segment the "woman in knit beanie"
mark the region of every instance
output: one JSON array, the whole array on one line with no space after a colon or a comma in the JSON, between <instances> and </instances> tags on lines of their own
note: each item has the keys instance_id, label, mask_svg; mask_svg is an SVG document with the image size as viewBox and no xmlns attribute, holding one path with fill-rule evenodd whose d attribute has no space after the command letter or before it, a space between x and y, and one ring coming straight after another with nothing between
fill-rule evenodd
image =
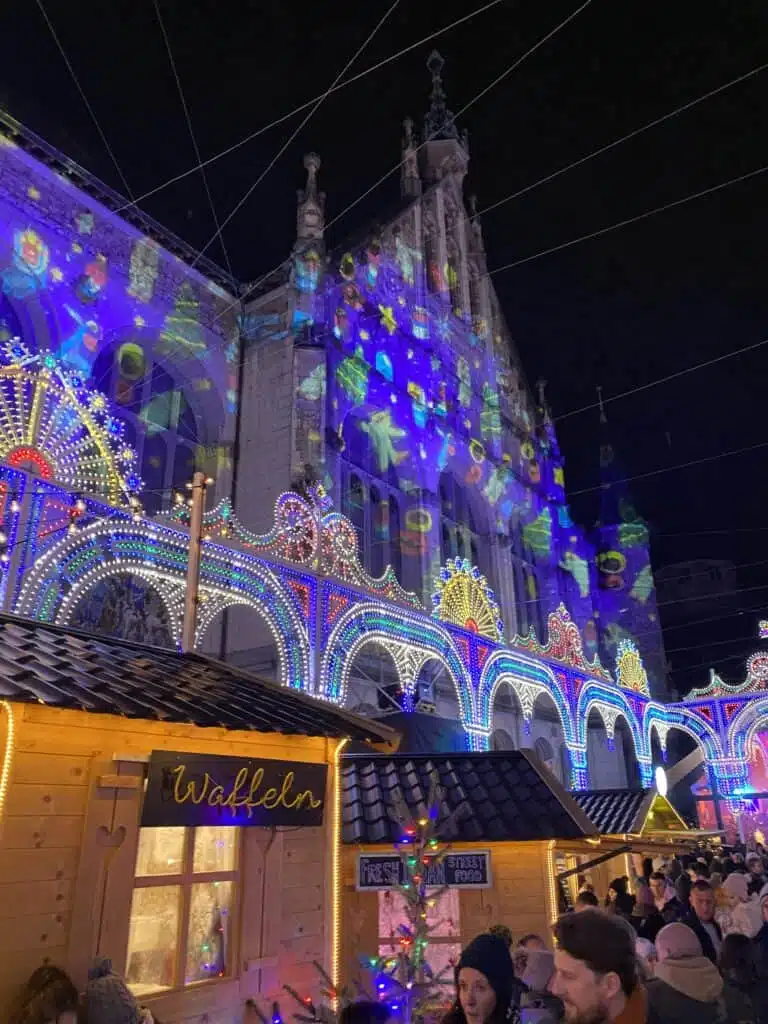
<instances>
[{"instance_id":1,"label":"woman in knit beanie","mask_svg":"<svg viewBox=\"0 0 768 1024\"><path fill-rule=\"evenodd\" d=\"M515 1024L519 1019L520 997L525 988L515 977L511 956L505 941L497 935L485 933L476 937L463 951L456 968L456 1001L444 1020L443 1024Z\"/></svg>"},{"instance_id":2,"label":"woman in knit beanie","mask_svg":"<svg viewBox=\"0 0 768 1024\"><path fill-rule=\"evenodd\" d=\"M153 1018L149 1011L141 1008L121 977L112 971L112 964L109 958L97 958L89 972L89 979L83 999L81 1015L81 1024L153 1024Z\"/></svg>"}]
</instances>

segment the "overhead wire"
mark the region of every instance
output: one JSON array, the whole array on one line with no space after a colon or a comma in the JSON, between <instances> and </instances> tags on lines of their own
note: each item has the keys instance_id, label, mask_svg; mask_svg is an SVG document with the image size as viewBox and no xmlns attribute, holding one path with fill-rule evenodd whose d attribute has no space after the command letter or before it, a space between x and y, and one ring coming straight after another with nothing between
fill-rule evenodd
<instances>
[{"instance_id":1,"label":"overhead wire","mask_svg":"<svg viewBox=\"0 0 768 1024\"><path fill-rule=\"evenodd\" d=\"M768 68L768 63L764 63L716 88L711 90L628 133L600 147L588 154L567 164L555 171L489 205L478 211L477 216L481 216L558 178L567 172L583 165L600 155L609 151L661 124L685 112L734 86L755 76Z\"/></svg>"},{"instance_id":2,"label":"overhead wire","mask_svg":"<svg viewBox=\"0 0 768 1024\"><path fill-rule=\"evenodd\" d=\"M153 0L154 8L165 46L192 144L194 153L198 164L216 231L215 237L218 237L230 277L235 277L224 239L205 168L202 163L201 155L185 96L161 10L159 0Z\"/></svg>"},{"instance_id":3,"label":"overhead wire","mask_svg":"<svg viewBox=\"0 0 768 1024\"><path fill-rule=\"evenodd\" d=\"M118 213L152 196L203 168L226 157L251 141L312 106L323 94L305 102L251 133L232 145L183 172L154 187L118 209ZM332 87L329 94L342 90L414 50L432 41L501 3L506 0L491 0L479 7L403 48L355 75Z\"/></svg>"},{"instance_id":4,"label":"overhead wire","mask_svg":"<svg viewBox=\"0 0 768 1024\"><path fill-rule=\"evenodd\" d=\"M583 3L515 60L500 74L451 117L451 124L455 121L488 93L517 69L531 56L579 15L584 9L590 5L591 0L586 0ZM403 166L405 158L391 168L371 186L348 205L330 221L326 225L326 231L361 202L380 185ZM416 154L440 132L435 132L427 136L414 150Z\"/></svg>"},{"instance_id":5,"label":"overhead wire","mask_svg":"<svg viewBox=\"0 0 768 1024\"><path fill-rule=\"evenodd\" d=\"M597 230L540 251L490 270L485 276L489 277L572 247L583 242L606 235L614 231L649 218L655 215L683 205L694 200L711 195L735 184L742 183L768 171L768 164L717 184L656 207Z\"/></svg>"},{"instance_id":6,"label":"overhead wire","mask_svg":"<svg viewBox=\"0 0 768 1024\"><path fill-rule=\"evenodd\" d=\"M344 75L370 43L376 35L381 27L399 4L401 0L394 0L361 45L347 62L326 91L317 100L303 119L278 150L271 160L248 189L240 200L225 218L221 225L222 230L228 224L249 198L256 188L262 181L330 94L334 86L342 79ZM192 262L191 267L195 265L215 239L215 234L202 248Z\"/></svg>"},{"instance_id":7,"label":"overhead wire","mask_svg":"<svg viewBox=\"0 0 768 1024\"><path fill-rule=\"evenodd\" d=\"M768 526L763 527L738 527L723 529L714 529L699 531L661 532L654 532L654 537L659 538L677 538L729 534L736 533L745 533L764 532L768 531Z\"/></svg>"},{"instance_id":8,"label":"overhead wire","mask_svg":"<svg viewBox=\"0 0 768 1024\"><path fill-rule=\"evenodd\" d=\"M768 441L726 452L722 452L714 455L692 460L672 466L665 467L620 479L613 483L617 485L633 482L699 465L715 462L723 458L734 457L754 451L768 448ZM569 492L570 497L604 490L604 484L599 484L594 486Z\"/></svg>"},{"instance_id":9,"label":"overhead wire","mask_svg":"<svg viewBox=\"0 0 768 1024\"><path fill-rule=\"evenodd\" d=\"M84 104L95 126L103 144L114 166L128 196L133 203L133 193L113 150L102 128L98 118L78 78L49 16L42 0L36 0L37 5L70 74Z\"/></svg>"},{"instance_id":10,"label":"overhead wire","mask_svg":"<svg viewBox=\"0 0 768 1024\"><path fill-rule=\"evenodd\" d=\"M517 68L543 45L552 38L589 5L593 0L586 0L582 4L508 66L505 70L486 86L451 117L451 123L455 123L456 120ZM400 160L371 186L348 205L325 225L326 231L369 195L403 165L404 160ZM227 307L219 313L217 319L221 318L235 305L244 301L279 269L286 264L287 260L281 260L277 265L248 286L236 302ZM412 152L418 152L435 137L436 133L431 133Z\"/></svg>"},{"instance_id":11,"label":"overhead wire","mask_svg":"<svg viewBox=\"0 0 768 1024\"><path fill-rule=\"evenodd\" d=\"M737 638L718 640L707 640L707 648L737 644L742 644L754 643L755 638L747 636ZM701 644L695 644L671 649L665 648L665 655L677 654L686 652L692 650L701 650Z\"/></svg>"},{"instance_id":12,"label":"overhead wire","mask_svg":"<svg viewBox=\"0 0 768 1024\"><path fill-rule=\"evenodd\" d=\"M760 348L768 344L768 338L751 344L664 376L657 379L608 397L603 396L597 401L554 417L554 422L558 422L583 412L594 410L629 396L652 388L661 384L666 383L702 369L712 366L735 357Z\"/></svg>"}]
</instances>

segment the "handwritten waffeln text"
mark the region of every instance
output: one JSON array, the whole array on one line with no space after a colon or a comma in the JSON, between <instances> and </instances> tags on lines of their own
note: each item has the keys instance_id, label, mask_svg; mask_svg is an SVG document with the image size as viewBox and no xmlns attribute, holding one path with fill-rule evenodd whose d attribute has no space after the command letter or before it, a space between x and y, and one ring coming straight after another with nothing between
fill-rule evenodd
<instances>
[{"instance_id":1,"label":"handwritten waffeln text","mask_svg":"<svg viewBox=\"0 0 768 1024\"><path fill-rule=\"evenodd\" d=\"M195 805L206 804L211 807L229 808L234 815L241 809L245 809L250 817L255 809L262 808L269 810L284 808L289 810L316 809L322 805L322 799L316 798L311 789L294 791L295 774L292 770L285 773L280 787L270 786L262 791L264 776L264 768L252 770L247 766L241 767L230 786L220 785L207 771L199 778L188 778L186 765L182 764L173 769L171 773L174 778L173 799L179 806L189 802Z\"/></svg>"}]
</instances>

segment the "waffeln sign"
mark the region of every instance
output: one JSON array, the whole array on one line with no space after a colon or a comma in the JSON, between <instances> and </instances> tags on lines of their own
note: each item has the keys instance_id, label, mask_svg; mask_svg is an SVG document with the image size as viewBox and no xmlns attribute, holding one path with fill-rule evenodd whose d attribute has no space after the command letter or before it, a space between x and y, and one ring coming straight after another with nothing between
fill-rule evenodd
<instances>
[{"instance_id":1,"label":"waffeln sign","mask_svg":"<svg viewBox=\"0 0 768 1024\"><path fill-rule=\"evenodd\" d=\"M148 782L142 812L142 827L177 826L320 826L323 822L327 773L327 766L274 760L245 759L154 750L150 756Z\"/></svg>"}]
</instances>

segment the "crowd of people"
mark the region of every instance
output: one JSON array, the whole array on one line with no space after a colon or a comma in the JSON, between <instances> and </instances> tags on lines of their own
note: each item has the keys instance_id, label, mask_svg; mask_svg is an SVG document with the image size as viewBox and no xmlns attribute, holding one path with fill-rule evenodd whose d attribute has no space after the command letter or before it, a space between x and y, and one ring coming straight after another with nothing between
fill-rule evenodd
<instances>
[{"instance_id":1,"label":"crowd of people","mask_svg":"<svg viewBox=\"0 0 768 1024\"><path fill-rule=\"evenodd\" d=\"M510 929L500 924L467 944L455 968L455 1002L441 1024L768 1024L768 857L760 850L747 855L736 851L720 858L711 855L644 862L640 877L613 879L603 905L585 879L574 907L558 918L550 938L529 934L514 942ZM150 1012L141 1008L123 980L113 973L109 960L96 961L84 993L79 993L65 972L49 965L34 972L12 1009L6 1024L153 1024ZM389 1010L385 1004L357 1002L342 1009L339 1024L388 1024Z\"/></svg>"},{"instance_id":2,"label":"crowd of people","mask_svg":"<svg viewBox=\"0 0 768 1024\"><path fill-rule=\"evenodd\" d=\"M456 971L456 1002L443 1024L696 1024L768 1024L768 858L760 851L745 855L736 851L720 858L711 854L644 862L642 875L631 883L628 877L615 878L603 903L585 882L572 910L562 915L553 927L554 953L542 937L527 935L514 946L509 930L502 926L476 938L463 952Z\"/></svg>"}]
</instances>

